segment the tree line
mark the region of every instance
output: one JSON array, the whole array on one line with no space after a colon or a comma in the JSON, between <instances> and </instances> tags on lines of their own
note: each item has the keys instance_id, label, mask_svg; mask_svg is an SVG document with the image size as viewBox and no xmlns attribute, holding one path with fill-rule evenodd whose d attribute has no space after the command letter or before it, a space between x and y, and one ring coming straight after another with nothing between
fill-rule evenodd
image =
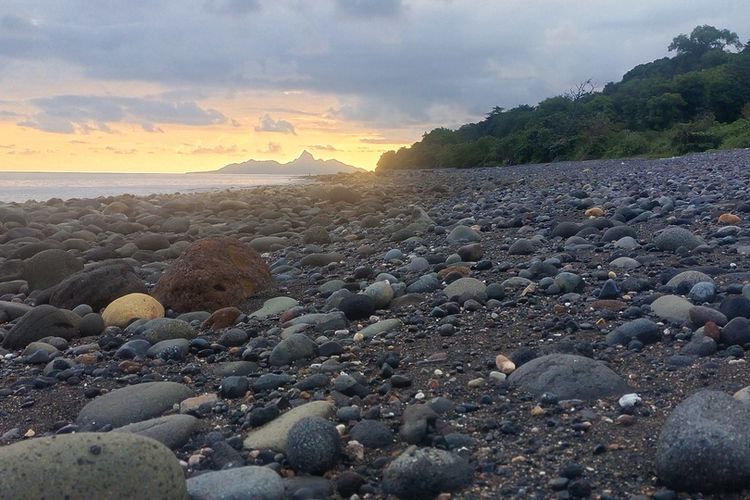
<instances>
[{"instance_id":1,"label":"tree line","mask_svg":"<svg viewBox=\"0 0 750 500\"><path fill-rule=\"evenodd\" d=\"M543 100L535 106L521 105L508 110L496 106L479 122L464 125L455 130L438 128L424 134L421 140L411 146L384 153L378 161L378 170L421 168L463 168L606 158L671 156L714 149L750 147L750 48L741 43L737 33L705 25L696 27L690 34L679 34L667 48L676 55L637 66L626 73L620 82L608 83L598 92L590 79L563 94Z\"/></svg>"}]
</instances>

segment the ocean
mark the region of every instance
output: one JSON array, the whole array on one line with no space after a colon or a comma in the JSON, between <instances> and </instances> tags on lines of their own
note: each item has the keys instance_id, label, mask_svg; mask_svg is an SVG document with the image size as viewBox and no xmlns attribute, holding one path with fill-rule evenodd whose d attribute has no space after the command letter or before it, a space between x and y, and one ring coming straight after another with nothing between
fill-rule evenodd
<instances>
[{"instance_id":1,"label":"ocean","mask_svg":"<svg viewBox=\"0 0 750 500\"><path fill-rule=\"evenodd\" d=\"M157 193L189 193L236 188L247 188L256 186L285 184L299 180L302 177L277 175L222 174L124 173L80 173L0 172L0 202L23 202L28 200L45 201L51 198L92 198L125 194L142 196Z\"/></svg>"}]
</instances>

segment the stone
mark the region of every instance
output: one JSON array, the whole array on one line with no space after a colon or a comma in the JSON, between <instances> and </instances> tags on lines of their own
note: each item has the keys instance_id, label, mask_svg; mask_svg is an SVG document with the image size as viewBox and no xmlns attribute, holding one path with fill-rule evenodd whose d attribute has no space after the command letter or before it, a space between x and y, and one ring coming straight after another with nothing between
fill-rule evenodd
<instances>
[{"instance_id":1,"label":"stone","mask_svg":"<svg viewBox=\"0 0 750 500\"><path fill-rule=\"evenodd\" d=\"M723 344L730 345L744 345L750 342L750 319L742 317L736 317L728 322L722 329L720 335L720 340Z\"/></svg>"},{"instance_id":2,"label":"stone","mask_svg":"<svg viewBox=\"0 0 750 500\"><path fill-rule=\"evenodd\" d=\"M554 284L558 286L561 293L578 293L583 291L585 284L584 280L579 276L573 273L567 272L560 272L554 279Z\"/></svg>"},{"instance_id":3,"label":"stone","mask_svg":"<svg viewBox=\"0 0 750 500\"><path fill-rule=\"evenodd\" d=\"M333 187L328 191L327 198L329 202L336 203L341 202L349 204L356 203L360 200L360 194L348 186L338 185Z\"/></svg>"},{"instance_id":4,"label":"stone","mask_svg":"<svg viewBox=\"0 0 750 500\"><path fill-rule=\"evenodd\" d=\"M486 300L486 292L487 286L481 281L477 279L469 277L464 277L452 282L444 290L445 295L450 299L454 297L459 297L464 300L471 299L482 301Z\"/></svg>"},{"instance_id":5,"label":"stone","mask_svg":"<svg viewBox=\"0 0 750 500\"><path fill-rule=\"evenodd\" d=\"M338 461L341 450L339 433L334 425L326 419L316 416L311 416L300 419L290 428L287 437L286 455L290 465L295 471L321 475Z\"/></svg>"},{"instance_id":6,"label":"stone","mask_svg":"<svg viewBox=\"0 0 750 500\"><path fill-rule=\"evenodd\" d=\"M235 500L246 499L269 500L283 500L285 496L284 484L280 475L269 467L255 466L244 466L215 471L211 471L187 479L187 490L191 500Z\"/></svg>"},{"instance_id":7,"label":"stone","mask_svg":"<svg viewBox=\"0 0 750 500\"><path fill-rule=\"evenodd\" d=\"M550 234L554 237L558 237L567 238L574 235L579 232L581 228L577 223L569 221L565 221L556 225Z\"/></svg>"},{"instance_id":8,"label":"stone","mask_svg":"<svg viewBox=\"0 0 750 500\"><path fill-rule=\"evenodd\" d=\"M657 248L663 251L674 251L681 247L687 248L688 250L692 250L700 245L704 244L703 240L695 235L687 229L680 227L675 227L671 226L659 232L656 236L653 241Z\"/></svg>"},{"instance_id":9,"label":"stone","mask_svg":"<svg viewBox=\"0 0 750 500\"><path fill-rule=\"evenodd\" d=\"M148 341L153 344L166 340L177 339L192 339L196 337L197 333L196 329L186 322L178 319L170 318L157 318L146 322L138 328L138 332Z\"/></svg>"},{"instance_id":10,"label":"stone","mask_svg":"<svg viewBox=\"0 0 750 500\"><path fill-rule=\"evenodd\" d=\"M674 290L678 294L687 294L691 289L695 285L702 282L707 282L713 284L714 280L709 276L702 272L689 270L681 272L669 280L666 285Z\"/></svg>"},{"instance_id":11,"label":"stone","mask_svg":"<svg viewBox=\"0 0 750 500\"><path fill-rule=\"evenodd\" d=\"M617 268L627 270L632 270L637 268L641 266L641 263L634 259L629 257L618 257L610 262L610 267Z\"/></svg>"},{"instance_id":12,"label":"stone","mask_svg":"<svg viewBox=\"0 0 750 500\"><path fill-rule=\"evenodd\" d=\"M282 297L276 297L266 300L261 308L253 312L248 316L251 318L264 319L273 316L279 315L288 310L300 304L297 300L290 297Z\"/></svg>"},{"instance_id":13,"label":"stone","mask_svg":"<svg viewBox=\"0 0 750 500\"><path fill-rule=\"evenodd\" d=\"M403 499L430 499L436 497L439 493L459 491L469 485L473 480L474 471L470 464L462 458L448 451L432 448L419 448L415 446L410 446L386 467L383 476L383 490L387 493Z\"/></svg>"},{"instance_id":14,"label":"stone","mask_svg":"<svg viewBox=\"0 0 750 500\"><path fill-rule=\"evenodd\" d=\"M716 296L716 286L711 282L699 282L692 286L688 293L688 297L693 303L700 304L713 302Z\"/></svg>"},{"instance_id":15,"label":"stone","mask_svg":"<svg viewBox=\"0 0 750 500\"><path fill-rule=\"evenodd\" d=\"M177 449L184 445L198 428L199 424L199 420L193 416L181 414L174 414L129 424L115 429L111 432L128 432L156 440L171 449Z\"/></svg>"},{"instance_id":16,"label":"stone","mask_svg":"<svg viewBox=\"0 0 750 500\"><path fill-rule=\"evenodd\" d=\"M88 304L95 311L99 311L118 298L131 293L146 293L146 286L142 279L137 276L131 266L121 260L99 262L67 277L55 287L49 299L49 303L54 306L67 309L71 309L80 304Z\"/></svg>"},{"instance_id":17,"label":"stone","mask_svg":"<svg viewBox=\"0 0 750 500\"><path fill-rule=\"evenodd\" d=\"M688 312L689 317L691 322L698 326L702 326L710 321L720 326L724 326L728 321L725 315L719 311L705 306L692 306Z\"/></svg>"},{"instance_id":18,"label":"stone","mask_svg":"<svg viewBox=\"0 0 750 500\"><path fill-rule=\"evenodd\" d=\"M158 498L168 500L184 500L187 495L186 485L182 469L175 455L166 447L153 439L129 433L93 433L80 432L76 433L31 439L0 448L0 498L98 498Z\"/></svg>"},{"instance_id":19,"label":"stone","mask_svg":"<svg viewBox=\"0 0 750 500\"><path fill-rule=\"evenodd\" d=\"M741 220L739 216L729 213L724 213L719 216L718 222L723 225L734 225L738 224Z\"/></svg>"},{"instance_id":20,"label":"stone","mask_svg":"<svg viewBox=\"0 0 750 500\"><path fill-rule=\"evenodd\" d=\"M307 255L300 260L300 265L303 267L321 267L344 260L344 256L339 253L334 252L330 253L315 253Z\"/></svg>"},{"instance_id":21,"label":"stone","mask_svg":"<svg viewBox=\"0 0 750 500\"><path fill-rule=\"evenodd\" d=\"M651 303L651 309L654 314L663 320L676 323L683 323L689 321L689 311L694 305L687 300L676 295L665 295L658 298Z\"/></svg>"},{"instance_id":22,"label":"stone","mask_svg":"<svg viewBox=\"0 0 750 500\"><path fill-rule=\"evenodd\" d=\"M272 286L273 280L264 261L257 252L237 239L229 237L214 237L193 242L178 259L173 262L157 283L152 295L163 304L167 305L177 312L185 312L201 310L214 311L223 307L238 306L247 298Z\"/></svg>"},{"instance_id":23,"label":"stone","mask_svg":"<svg viewBox=\"0 0 750 500\"><path fill-rule=\"evenodd\" d=\"M460 256L462 261L467 262L477 262L482 258L484 254L484 250L481 244L477 243L470 244L459 247L456 253Z\"/></svg>"},{"instance_id":24,"label":"stone","mask_svg":"<svg viewBox=\"0 0 750 500\"><path fill-rule=\"evenodd\" d=\"M105 327L104 320L100 314L92 312L84 315L80 320L79 325L79 332L82 337L97 336L101 334Z\"/></svg>"},{"instance_id":25,"label":"stone","mask_svg":"<svg viewBox=\"0 0 750 500\"><path fill-rule=\"evenodd\" d=\"M30 290L41 289L45 289L56 285L69 276L84 269L83 262L72 254L64 250L56 249L48 249L42 251L27 259L23 263L24 269L22 279L26 280Z\"/></svg>"},{"instance_id":26,"label":"stone","mask_svg":"<svg viewBox=\"0 0 750 500\"><path fill-rule=\"evenodd\" d=\"M374 313L375 307L373 299L368 294L353 294L342 299L337 308L342 311L349 320L358 320L368 318Z\"/></svg>"},{"instance_id":27,"label":"stone","mask_svg":"<svg viewBox=\"0 0 750 500\"><path fill-rule=\"evenodd\" d=\"M219 309L215 311L202 323L201 327L210 330L218 330L230 327L235 323L238 317L242 314L241 310L232 306Z\"/></svg>"},{"instance_id":28,"label":"stone","mask_svg":"<svg viewBox=\"0 0 750 500\"><path fill-rule=\"evenodd\" d=\"M462 225L458 225L448 234L447 239L448 242L453 244L460 243L464 243L477 242L481 241L481 236L478 232L471 228L467 226Z\"/></svg>"},{"instance_id":29,"label":"stone","mask_svg":"<svg viewBox=\"0 0 750 500\"><path fill-rule=\"evenodd\" d=\"M305 335L300 333L295 333L282 340L274 347L269 358L269 363L273 366L280 366L287 365L297 360L311 358L315 355L316 349L315 342Z\"/></svg>"},{"instance_id":30,"label":"stone","mask_svg":"<svg viewBox=\"0 0 750 500\"><path fill-rule=\"evenodd\" d=\"M220 388L220 394L223 398L232 399L243 397L249 389L249 382L246 376L228 376L223 379Z\"/></svg>"},{"instance_id":31,"label":"stone","mask_svg":"<svg viewBox=\"0 0 750 500\"><path fill-rule=\"evenodd\" d=\"M637 235L634 229L631 226L623 225L608 228L602 236L601 241L604 242L610 242L619 240L624 237L628 237L636 238Z\"/></svg>"},{"instance_id":32,"label":"stone","mask_svg":"<svg viewBox=\"0 0 750 500\"><path fill-rule=\"evenodd\" d=\"M164 307L155 299L147 294L139 293L132 293L121 297L110 303L102 312L102 316L105 326L116 326L124 329L133 319L153 319L163 317L165 312Z\"/></svg>"},{"instance_id":33,"label":"stone","mask_svg":"<svg viewBox=\"0 0 750 500\"><path fill-rule=\"evenodd\" d=\"M181 338L169 339L158 342L149 348L147 352L148 357L166 360L173 360L180 361L184 359L189 352L190 347L190 343L187 339Z\"/></svg>"},{"instance_id":34,"label":"stone","mask_svg":"<svg viewBox=\"0 0 750 500\"><path fill-rule=\"evenodd\" d=\"M618 396L632 391L627 383L618 375L604 364L589 358L567 354L551 354L531 360L517 368L507 379L509 384L538 397L545 393L551 393L556 395L561 399L573 399L592 400L612 396Z\"/></svg>"},{"instance_id":35,"label":"stone","mask_svg":"<svg viewBox=\"0 0 750 500\"><path fill-rule=\"evenodd\" d=\"M306 417L315 416L323 418L331 418L334 414L334 408L332 404L326 401L314 401L293 408L285 413L259 428L251 430L247 435L244 441L244 448L249 449L269 449L282 452L286 452L287 446L287 435L294 424Z\"/></svg>"},{"instance_id":36,"label":"stone","mask_svg":"<svg viewBox=\"0 0 750 500\"><path fill-rule=\"evenodd\" d=\"M33 309L32 307L26 304L14 302L4 301L0 301L0 313L4 314L9 320L13 320L20 317L24 315Z\"/></svg>"},{"instance_id":37,"label":"stone","mask_svg":"<svg viewBox=\"0 0 750 500\"><path fill-rule=\"evenodd\" d=\"M435 273L431 273L419 277L419 278L407 286L406 291L411 294L414 293L428 293L440 289L442 286Z\"/></svg>"},{"instance_id":38,"label":"stone","mask_svg":"<svg viewBox=\"0 0 750 500\"><path fill-rule=\"evenodd\" d=\"M535 253L535 246L533 242L528 239L520 238L513 243L508 250L509 255L529 255Z\"/></svg>"},{"instance_id":39,"label":"stone","mask_svg":"<svg viewBox=\"0 0 750 500\"><path fill-rule=\"evenodd\" d=\"M363 293L371 298L375 309L382 309L387 307L393 299L395 294L392 285L387 281L376 281L366 287Z\"/></svg>"},{"instance_id":40,"label":"stone","mask_svg":"<svg viewBox=\"0 0 750 500\"><path fill-rule=\"evenodd\" d=\"M662 427L656 446L656 469L658 478L668 487L679 491L713 493L737 491L750 487L750 435L746 432L750 424L750 411L746 405L723 392L704 390L693 394L672 410Z\"/></svg>"},{"instance_id":41,"label":"stone","mask_svg":"<svg viewBox=\"0 0 750 500\"><path fill-rule=\"evenodd\" d=\"M350 437L360 443L366 448L384 448L390 446L394 441L394 433L390 428L381 422L374 420L368 420L366 419L356 424L350 431Z\"/></svg>"},{"instance_id":42,"label":"stone","mask_svg":"<svg viewBox=\"0 0 750 500\"><path fill-rule=\"evenodd\" d=\"M728 321L738 317L750 318L750 299L743 296L727 296L721 303L718 310L727 317Z\"/></svg>"},{"instance_id":43,"label":"stone","mask_svg":"<svg viewBox=\"0 0 750 500\"><path fill-rule=\"evenodd\" d=\"M118 427L160 416L174 405L193 395L192 390L187 386L173 382L147 382L117 389L95 398L83 407L75 422L84 429L98 429L107 425Z\"/></svg>"},{"instance_id":44,"label":"stone","mask_svg":"<svg viewBox=\"0 0 750 500\"><path fill-rule=\"evenodd\" d=\"M134 243L140 250L157 251L155 250L165 249L170 247L169 239L164 235L157 233L145 233L135 239Z\"/></svg>"},{"instance_id":45,"label":"stone","mask_svg":"<svg viewBox=\"0 0 750 500\"><path fill-rule=\"evenodd\" d=\"M660 341L662 335L660 329L656 323L644 318L640 318L624 324L620 326L608 334L606 338L607 345L622 345L626 346L633 340L637 340L643 344L648 344Z\"/></svg>"},{"instance_id":46,"label":"stone","mask_svg":"<svg viewBox=\"0 0 750 500\"><path fill-rule=\"evenodd\" d=\"M394 330L402 326L402 322L398 319L394 318L381 320L364 328L357 333L361 334L366 339L371 339L377 336Z\"/></svg>"},{"instance_id":47,"label":"stone","mask_svg":"<svg viewBox=\"0 0 750 500\"><path fill-rule=\"evenodd\" d=\"M32 342L51 336L59 337L69 340L79 335L79 329L80 317L70 311L47 305L41 305L32 309L22 316L6 335L3 341L2 346L8 349L17 349L22 348Z\"/></svg>"},{"instance_id":48,"label":"stone","mask_svg":"<svg viewBox=\"0 0 750 500\"><path fill-rule=\"evenodd\" d=\"M616 299L620 298L620 291L615 281L611 279L607 279L603 285L598 296L598 299L603 300L607 300Z\"/></svg>"},{"instance_id":49,"label":"stone","mask_svg":"<svg viewBox=\"0 0 750 500\"><path fill-rule=\"evenodd\" d=\"M683 355L705 357L714 354L717 350L717 345L714 339L705 335L701 335L696 333L686 345L679 352Z\"/></svg>"}]
</instances>

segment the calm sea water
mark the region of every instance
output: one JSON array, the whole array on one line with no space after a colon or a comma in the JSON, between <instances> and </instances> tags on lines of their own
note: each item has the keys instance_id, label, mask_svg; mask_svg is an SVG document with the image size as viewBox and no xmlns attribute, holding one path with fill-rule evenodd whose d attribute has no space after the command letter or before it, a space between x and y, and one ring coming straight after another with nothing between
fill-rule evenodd
<instances>
[{"instance_id":1,"label":"calm sea water","mask_svg":"<svg viewBox=\"0 0 750 500\"><path fill-rule=\"evenodd\" d=\"M93 173L50 173L0 172L0 202L23 202L29 200L45 201L51 198L91 198L123 194L146 195L157 193L186 193L237 188L246 188L256 186L286 184L302 178L294 176L272 175L195 174L177 174Z\"/></svg>"}]
</instances>

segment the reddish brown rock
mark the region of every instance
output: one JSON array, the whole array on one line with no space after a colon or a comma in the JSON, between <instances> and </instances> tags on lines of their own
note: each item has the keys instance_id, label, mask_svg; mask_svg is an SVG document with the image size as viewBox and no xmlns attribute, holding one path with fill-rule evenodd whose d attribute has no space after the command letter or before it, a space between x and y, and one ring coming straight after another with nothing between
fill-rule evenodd
<instances>
[{"instance_id":1,"label":"reddish brown rock","mask_svg":"<svg viewBox=\"0 0 750 500\"><path fill-rule=\"evenodd\" d=\"M438 272L438 277L442 280L452 273L456 273L463 277L467 277L471 272L469 268L464 266L450 266L444 269L443 269Z\"/></svg>"},{"instance_id":2,"label":"reddish brown rock","mask_svg":"<svg viewBox=\"0 0 750 500\"><path fill-rule=\"evenodd\" d=\"M591 307L596 310L602 310L604 309L612 311L617 312L621 311L627 308L627 304L625 302L618 300L606 299L601 300L597 300L592 303Z\"/></svg>"},{"instance_id":3,"label":"reddish brown rock","mask_svg":"<svg viewBox=\"0 0 750 500\"><path fill-rule=\"evenodd\" d=\"M709 321L704 324L704 335L713 339L718 342L720 338L721 334L721 330L717 324L711 321Z\"/></svg>"},{"instance_id":4,"label":"reddish brown rock","mask_svg":"<svg viewBox=\"0 0 750 500\"><path fill-rule=\"evenodd\" d=\"M230 327L234 324L237 318L242 313L237 307L225 307L214 312L202 323L202 327L208 329L217 330Z\"/></svg>"},{"instance_id":5,"label":"reddish brown rock","mask_svg":"<svg viewBox=\"0 0 750 500\"><path fill-rule=\"evenodd\" d=\"M228 237L217 237L200 240L190 245L180 257L172 263L159 280L152 295L163 304L178 312L185 312L203 310L214 311L221 308L239 305L248 297L269 288L273 281L266 264L257 252L237 239Z\"/></svg>"}]
</instances>

